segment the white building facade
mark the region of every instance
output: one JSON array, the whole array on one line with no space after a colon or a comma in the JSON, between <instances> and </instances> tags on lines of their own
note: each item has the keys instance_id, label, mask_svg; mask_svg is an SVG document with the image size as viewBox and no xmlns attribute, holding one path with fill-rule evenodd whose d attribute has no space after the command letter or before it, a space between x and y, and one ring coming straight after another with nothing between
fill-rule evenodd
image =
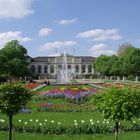
<instances>
[{"instance_id":1,"label":"white building facade","mask_svg":"<svg viewBox=\"0 0 140 140\"><path fill-rule=\"evenodd\" d=\"M56 79L60 69L62 68L63 60L63 55L59 56L51 57L41 57L29 58L29 68L32 75L40 76L42 78L47 78ZM77 56L67 55L67 69L68 69L73 73L75 78L85 78L85 76L89 75L90 77L94 73L93 64L93 63L95 60L95 58L90 56Z\"/></svg>"}]
</instances>

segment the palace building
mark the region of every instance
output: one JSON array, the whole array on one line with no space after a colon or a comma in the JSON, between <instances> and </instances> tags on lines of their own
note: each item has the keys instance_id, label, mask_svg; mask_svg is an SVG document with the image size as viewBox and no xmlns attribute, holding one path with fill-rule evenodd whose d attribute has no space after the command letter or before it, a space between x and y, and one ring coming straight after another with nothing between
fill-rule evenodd
<instances>
[{"instance_id":1,"label":"palace building","mask_svg":"<svg viewBox=\"0 0 140 140\"><path fill-rule=\"evenodd\" d=\"M31 74L35 76L39 76L43 78L47 78L56 79L60 69L61 69L64 62L63 59L63 54L60 56L53 56L37 57L33 57L35 58L28 57L29 67ZM67 69L71 71L73 74L75 78L85 78L86 75L90 75L90 76L94 73L93 64L94 60L95 62L95 58L90 56L74 56L66 54L67 62Z\"/></svg>"}]
</instances>

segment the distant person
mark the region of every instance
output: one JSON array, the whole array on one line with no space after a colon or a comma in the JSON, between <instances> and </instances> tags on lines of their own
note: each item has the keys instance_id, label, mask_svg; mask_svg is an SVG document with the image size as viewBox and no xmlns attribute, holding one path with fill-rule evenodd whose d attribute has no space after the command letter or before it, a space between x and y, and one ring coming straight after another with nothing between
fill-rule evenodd
<instances>
[{"instance_id":1,"label":"distant person","mask_svg":"<svg viewBox=\"0 0 140 140\"><path fill-rule=\"evenodd\" d=\"M49 79L47 85L50 85L50 82Z\"/></svg>"},{"instance_id":2,"label":"distant person","mask_svg":"<svg viewBox=\"0 0 140 140\"><path fill-rule=\"evenodd\" d=\"M45 80L44 84L45 82L45 85L48 85L48 81Z\"/></svg>"}]
</instances>

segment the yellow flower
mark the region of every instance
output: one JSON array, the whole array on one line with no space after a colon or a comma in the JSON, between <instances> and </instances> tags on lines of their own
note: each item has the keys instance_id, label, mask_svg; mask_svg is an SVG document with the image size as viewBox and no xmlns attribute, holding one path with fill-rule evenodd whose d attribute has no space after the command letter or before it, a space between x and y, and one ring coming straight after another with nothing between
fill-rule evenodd
<instances>
[{"instance_id":1,"label":"yellow flower","mask_svg":"<svg viewBox=\"0 0 140 140\"><path fill-rule=\"evenodd\" d=\"M65 88L60 88L61 91L65 90Z\"/></svg>"},{"instance_id":2,"label":"yellow flower","mask_svg":"<svg viewBox=\"0 0 140 140\"><path fill-rule=\"evenodd\" d=\"M88 90L88 88L87 87L83 87L84 90Z\"/></svg>"},{"instance_id":3,"label":"yellow flower","mask_svg":"<svg viewBox=\"0 0 140 140\"><path fill-rule=\"evenodd\" d=\"M72 90L77 91L79 89L77 88L72 88Z\"/></svg>"}]
</instances>

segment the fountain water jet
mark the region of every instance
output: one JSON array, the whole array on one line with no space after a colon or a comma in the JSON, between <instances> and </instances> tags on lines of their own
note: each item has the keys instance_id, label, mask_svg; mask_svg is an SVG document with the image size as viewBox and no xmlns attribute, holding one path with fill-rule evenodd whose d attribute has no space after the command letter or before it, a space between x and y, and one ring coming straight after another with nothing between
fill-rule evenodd
<instances>
[{"instance_id":1,"label":"fountain water jet","mask_svg":"<svg viewBox=\"0 0 140 140\"><path fill-rule=\"evenodd\" d=\"M60 68L57 76L57 80L61 83L65 84L70 83L73 78L73 74L70 69L68 69L67 63L67 59L66 50L64 50L63 59L63 61L61 62L63 62L61 70Z\"/></svg>"}]
</instances>

